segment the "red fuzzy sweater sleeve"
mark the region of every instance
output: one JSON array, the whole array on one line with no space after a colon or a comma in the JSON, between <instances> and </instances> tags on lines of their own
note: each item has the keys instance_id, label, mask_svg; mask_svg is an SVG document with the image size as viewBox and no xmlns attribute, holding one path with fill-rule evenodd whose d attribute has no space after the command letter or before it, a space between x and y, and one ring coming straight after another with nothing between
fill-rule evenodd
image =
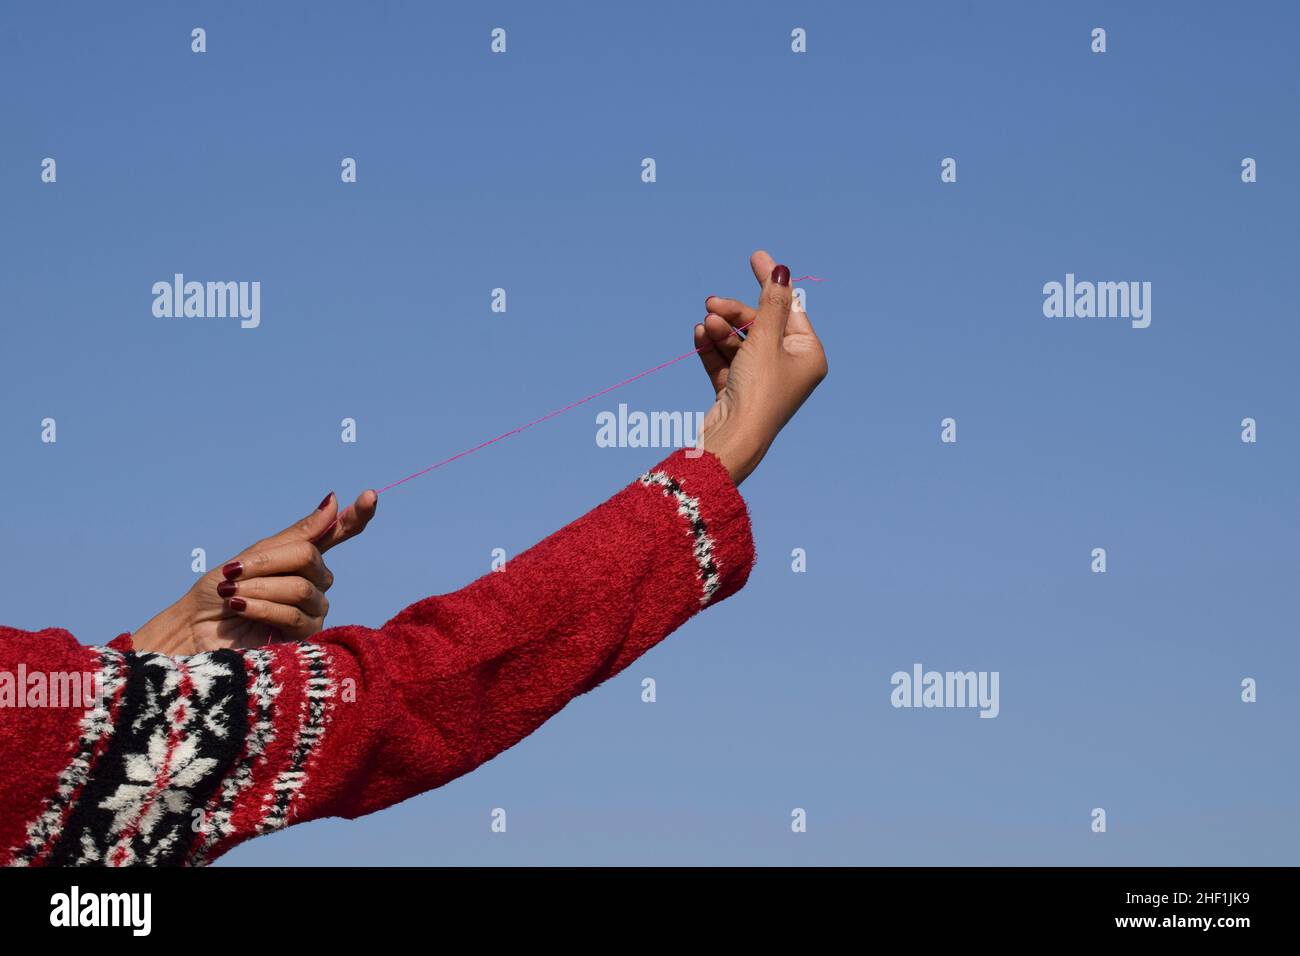
<instances>
[{"instance_id":1,"label":"red fuzzy sweater sleeve","mask_svg":"<svg viewBox=\"0 0 1300 956\"><path fill-rule=\"evenodd\" d=\"M125 635L105 648L81 647L64 632L0 632L0 704L5 670L58 668L94 675L96 693L79 704L39 710L0 705L0 762L8 766L32 753L23 773L0 780L0 858L11 864L203 864L253 836L322 816L356 817L386 807L465 774L524 738L572 699L616 674L696 613L743 587L753 562L753 543L744 502L716 457L677 452L600 506L462 590L414 603L380 628L338 627L323 632L310 642L179 657L132 652Z\"/></svg>"}]
</instances>

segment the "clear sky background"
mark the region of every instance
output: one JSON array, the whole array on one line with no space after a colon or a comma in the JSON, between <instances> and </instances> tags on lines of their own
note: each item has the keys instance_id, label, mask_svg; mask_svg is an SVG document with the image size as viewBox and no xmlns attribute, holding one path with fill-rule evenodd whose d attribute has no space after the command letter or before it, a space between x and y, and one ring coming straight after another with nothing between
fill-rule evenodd
<instances>
[{"instance_id":1,"label":"clear sky background","mask_svg":"<svg viewBox=\"0 0 1300 956\"><path fill-rule=\"evenodd\" d=\"M755 296L746 258L756 248L830 281L805 287L832 373L745 486L760 556L748 586L473 775L362 821L313 823L241 846L224 863L1300 864L1297 756L1297 220L1297 8L1291 3L928 3L205 3L7 4L0 16L0 305L0 620L20 628L60 626L95 644L138 626L191 585L191 548L218 562L311 509L332 488L348 499L688 349L706 294ZM599 410L704 410L711 395L694 359L389 493L366 536L333 553L332 623L380 624L416 598L457 589L488 570L493 547L513 555L597 504L662 457L657 450L596 446ZM918 662L931 669L999 671L1001 714L891 708L889 676ZM261 281L261 324L153 317L151 284L179 272L192 279ZM1082 279L1152 282L1152 322L1044 318L1042 286L1070 272ZM489 53L489 31L507 29L508 53ZM1108 573L1090 573L1092 548L1108 549ZM508 833L489 832L492 808L508 810ZM340 182L342 157L358 160L358 183ZM1258 160L1258 183L1240 182L1242 157ZM39 441L44 417L58 420L57 445ZM792 28L808 30L808 53L790 52ZM942 158L958 160L958 182L940 183ZM1258 680L1259 702L1241 703L1242 678ZM339 441L343 417L358 421L358 443ZM657 679L658 703L640 702L642 678ZM1090 832L1092 808L1107 809L1108 833ZM938 440L946 416L959 422L955 446ZM1258 444L1239 440L1245 416L1258 420ZM207 29L207 54L189 51L194 26ZM57 159L58 183L39 181L44 157ZM489 311L494 287L507 289L508 312ZM791 573L791 549L807 550L807 573ZM790 832L794 807L807 810L808 833ZM1108 52L1089 51L1096 26L1107 29ZM642 158L656 159L658 182L641 182Z\"/></svg>"}]
</instances>

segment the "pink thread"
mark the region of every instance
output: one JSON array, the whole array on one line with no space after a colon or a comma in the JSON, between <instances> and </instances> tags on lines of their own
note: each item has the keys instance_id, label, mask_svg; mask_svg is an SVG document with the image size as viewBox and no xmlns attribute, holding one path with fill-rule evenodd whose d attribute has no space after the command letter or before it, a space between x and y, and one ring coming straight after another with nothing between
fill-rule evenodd
<instances>
[{"instance_id":1,"label":"pink thread","mask_svg":"<svg viewBox=\"0 0 1300 956\"><path fill-rule=\"evenodd\" d=\"M488 440L376 490L376 496L511 436L515 435L615 390L661 370L700 352L716 343L711 343L687 352L569 404L534 420ZM350 505L339 512L329 526L314 539L313 543L320 542L333 530L351 509ZM727 337L744 331L754 324L755 319L742 326L733 328ZM811 276L801 276L790 281L808 280L821 282L827 280ZM271 644L276 632L276 628L270 628L267 635L267 645Z\"/></svg>"},{"instance_id":2,"label":"pink thread","mask_svg":"<svg viewBox=\"0 0 1300 956\"><path fill-rule=\"evenodd\" d=\"M702 351L714 343L692 350L555 410L543 416L483 442L394 482L377 490L376 496L507 438L520 433L602 396L670 366ZM827 280L811 275L794 278L791 282L807 280L818 282ZM728 336L744 332L756 319L740 327L733 328ZM325 534L333 528L333 522Z\"/></svg>"},{"instance_id":3,"label":"pink thread","mask_svg":"<svg viewBox=\"0 0 1300 956\"><path fill-rule=\"evenodd\" d=\"M615 390L661 370L700 352L714 343L692 350L571 403L534 420L479 444L381 488L376 491L378 495L511 436L515 435ZM744 331L752 325L755 319L743 326L732 329L728 336Z\"/></svg>"}]
</instances>

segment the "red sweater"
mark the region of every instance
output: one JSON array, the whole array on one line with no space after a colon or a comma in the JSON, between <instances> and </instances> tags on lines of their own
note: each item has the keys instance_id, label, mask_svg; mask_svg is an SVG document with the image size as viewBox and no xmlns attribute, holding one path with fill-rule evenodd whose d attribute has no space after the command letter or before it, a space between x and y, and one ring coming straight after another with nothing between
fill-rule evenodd
<instances>
[{"instance_id":1,"label":"red sweater","mask_svg":"<svg viewBox=\"0 0 1300 956\"><path fill-rule=\"evenodd\" d=\"M680 450L594 510L457 593L420 600L377 629L348 625L323 631L310 641L246 651L225 650L182 657L133 652L128 634L103 647L85 647L60 628L28 633L0 626L0 861L13 865L206 864L248 838L327 815L358 818L464 775L524 738L573 699L616 674L700 610L743 587L753 562L753 543L745 504L719 461L709 453L693 459ZM94 674L99 695L91 701L55 701L71 674Z\"/></svg>"}]
</instances>

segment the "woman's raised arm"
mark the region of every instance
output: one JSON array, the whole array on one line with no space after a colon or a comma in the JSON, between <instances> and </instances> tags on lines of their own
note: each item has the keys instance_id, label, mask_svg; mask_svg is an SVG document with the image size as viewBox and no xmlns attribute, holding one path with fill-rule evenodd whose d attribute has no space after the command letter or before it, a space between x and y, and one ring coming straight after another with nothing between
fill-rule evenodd
<instances>
[{"instance_id":1,"label":"woman's raised arm","mask_svg":"<svg viewBox=\"0 0 1300 956\"><path fill-rule=\"evenodd\" d=\"M0 707L0 758L10 767L23 758L24 772L0 776L0 859L14 864L202 864L256 835L322 816L353 817L381 809L467 773L525 737L572 699L619 672L699 611L743 587L755 557L749 519L736 485L757 465L779 431L825 374L825 358L805 314L792 314L788 272L760 252L751 260L764 291L757 313L735 300L709 299L713 311L695 333L717 399L706 420L701 450L677 451L590 512L459 592L418 601L379 628L338 627L303 640L253 649L223 648L186 656L141 652L125 634L105 648L82 647L65 632L0 631L0 671L86 672L99 692L83 705L25 711ZM748 328L744 340L729 330Z\"/></svg>"}]
</instances>

